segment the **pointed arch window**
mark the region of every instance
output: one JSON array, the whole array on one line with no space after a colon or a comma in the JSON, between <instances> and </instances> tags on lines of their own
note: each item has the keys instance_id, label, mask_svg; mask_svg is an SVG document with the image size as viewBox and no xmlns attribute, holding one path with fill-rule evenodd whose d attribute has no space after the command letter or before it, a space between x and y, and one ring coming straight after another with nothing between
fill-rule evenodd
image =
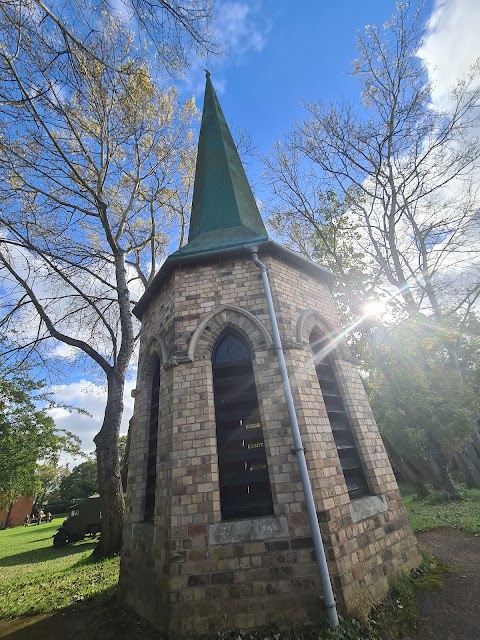
<instances>
[{"instance_id":1,"label":"pointed arch window","mask_svg":"<svg viewBox=\"0 0 480 640\"><path fill-rule=\"evenodd\" d=\"M350 421L345 408L336 376L331 354L324 354L323 350L327 344L327 339L320 331L314 329L311 334L309 342L314 362L318 380L325 404L337 451L350 498L357 498L369 494L368 486Z\"/></svg>"},{"instance_id":2,"label":"pointed arch window","mask_svg":"<svg viewBox=\"0 0 480 640\"><path fill-rule=\"evenodd\" d=\"M213 353L212 361L220 490L222 519L245 518L273 514L273 504L257 395L250 350L245 342L235 333L227 331L220 338Z\"/></svg>"},{"instance_id":3,"label":"pointed arch window","mask_svg":"<svg viewBox=\"0 0 480 640\"><path fill-rule=\"evenodd\" d=\"M159 414L160 388L160 359L156 354L153 367L153 371L151 383L150 408L149 417L149 431L147 462L145 494L145 499L144 520L153 522L154 518L156 483L157 449Z\"/></svg>"}]
</instances>

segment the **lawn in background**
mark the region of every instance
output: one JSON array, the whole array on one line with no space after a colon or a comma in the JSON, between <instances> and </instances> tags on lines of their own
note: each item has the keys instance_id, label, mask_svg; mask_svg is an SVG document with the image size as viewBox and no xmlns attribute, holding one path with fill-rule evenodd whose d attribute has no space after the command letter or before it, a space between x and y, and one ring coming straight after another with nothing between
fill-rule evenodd
<instances>
[{"instance_id":1,"label":"lawn in background","mask_svg":"<svg viewBox=\"0 0 480 640\"><path fill-rule=\"evenodd\" d=\"M457 501L445 500L445 497L433 492L431 497L421 500L412 494L402 490L403 500L409 516L410 522L414 531L420 531L445 526L456 527L480 535L480 489L462 490L462 491L463 500Z\"/></svg>"},{"instance_id":2,"label":"lawn in background","mask_svg":"<svg viewBox=\"0 0 480 640\"><path fill-rule=\"evenodd\" d=\"M88 612L92 605L101 605L99 610L108 622L107 627L116 629L120 622L126 629L130 625L135 631L134 637L149 639L151 635L145 630L140 631L139 623L131 620L113 601L117 583L119 558L112 558L95 562L91 560L91 554L96 543L89 539L61 548L53 548L52 537L64 518L58 517L51 524L34 525L27 528L18 527L0 532L0 619L71 609L71 605L86 602ZM457 527L480 535L480 490L463 491L464 500L459 502L441 501L441 496L434 494L428 500L419 500L407 491L403 491L405 503L414 531L444 526ZM352 635L340 637L358 637Z\"/></svg>"},{"instance_id":3,"label":"lawn in background","mask_svg":"<svg viewBox=\"0 0 480 640\"><path fill-rule=\"evenodd\" d=\"M113 558L93 562L90 557L96 542L90 539L60 548L53 548L52 537L63 521L63 517L58 517L48 524L34 525L9 529L0 532L0 618L26 615L57 610L94 596L100 601L111 598L117 585L119 558Z\"/></svg>"}]
</instances>

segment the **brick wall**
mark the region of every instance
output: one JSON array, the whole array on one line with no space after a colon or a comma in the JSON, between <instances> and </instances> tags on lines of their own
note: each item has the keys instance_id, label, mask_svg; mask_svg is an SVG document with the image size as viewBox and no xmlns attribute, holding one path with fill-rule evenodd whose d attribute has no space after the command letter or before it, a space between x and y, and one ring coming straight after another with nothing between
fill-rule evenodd
<instances>
[{"instance_id":1,"label":"brick wall","mask_svg":"<svg viewBox=\"0 0 480 640\"><path fill-rule=\"evenodd\" d=\"M7 527L13 527L23 525L27 513L30 514L33 506L33 501L31 498L21 497L16 500L9 509L0 513L0 529L3 529Z\"/></svg>"},{"instance_id":2,"label":"brick wall","mask_svg":"<svg viewBox=\"0 0 480 640\"><path fill-rule=\"evenodd\" d=\"M160 628L174 634L226 627L251 627L275 621L281 624L318 620L322 612L319 583L312 548L312 543L277 360L271 342L271 329L261 280L256 266L247 258L176 270L144 314L127 489L127 510L121 566L120 587L123 600ZM344 346L337 348L334 363L342 395L355 433L372 496L350 501L307 341L312 327L339 331L339 321L327 285L273 257L262 257L267 264L289 373L315 499L336 596L342 611L368 611L373 601L381 597L400 570L409 570L419 561L414 538L409 529L396 483L358 374ZM234 329L247 341L251 349L275 513L271 517L225 522L221 520L211 362L213 347L226 326ZM151 381L151 356L155 352L162 356L155 523L143 522L144 497Z\"/></svg>"}]
</instances>

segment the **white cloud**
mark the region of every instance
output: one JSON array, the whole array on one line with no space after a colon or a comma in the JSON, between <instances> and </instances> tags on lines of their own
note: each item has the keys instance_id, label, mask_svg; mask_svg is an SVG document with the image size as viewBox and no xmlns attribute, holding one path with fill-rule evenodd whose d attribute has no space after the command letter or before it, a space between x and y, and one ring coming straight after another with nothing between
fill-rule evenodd
<instances>
[{"instance_id":1,"label":"white cloud","mask_svg":"<svg viewBox=\"0 0 480 640\"><path fill-rule=\"evenodd\" d=\"M79 381L67 384L55 385L50 390L56 401L87 410L91 416L68 411L62 408L55 408L48 411L59 429L65 429L74 433L82 439L82 450L87 453L93 452L95 448L93 439L100 429L102 424L107 398L106 388L83 379ZM126 434L128 430L128 423L133 413L134 401L130 394L135 385L135 376L131 376L126 382L124 394L124 410L121 427L121 434ZM74 461L68 456L64 456L61 463L79 464L80 460Z\"/></svg>"},{"instance_id":2,"label":"white cloud","mask_svg":"<svg viewBox=\"0 0 480 640\"><path fill-rule=\"evenodd\" d=\"M132 29L136 29L137 27L136 20L134 20L134 12L129 1L127 0L110 0L109 5L114 15L121 20L123 24Z\"/></svg>"},{"instance_id":3,"label":"white cloud","mask_svg":"<svg viewBox=\"0 0 480 640\"><path fill-rule=\"evenodd\" d=\"M442 106L447 99L449 91L457 79L463 77L480 56L479 40L480 26L480 3L476 0L436 0L432 14L428 22L426 35L422 46L418 53L425 65L433 88L432 97L434 104Z\"/></svg>"},{"instance_id":4,"label":"white cloud","mask_svg":"<svg viewBox=\"0 0 480 640\"><path fill-rule=\"evenodd\" d=\"M434 6L427 24L425 37L418 54L425 66L431 87L432 107L439 110L452 108L452 103L449 94L458 81L466 77L480 58L480 49L478 43L478 35L480 31L480 3L476 0L434 0ZM438 256L436 282L437 292L442 303L450 307L477 283L480 264L480 255L478 249L479 226L475 219L478 202L478 190L475 194L475 175L478 183L478 166L470 168L470 176L473 180L470 206L466 205L462 207L462 199L467 200L468 193L465 186L465 176L451 182L437 194L436 199L443 198L442 206L427 207L430 216L437 215L447 221L449 216L454 220L463 212L468 218L469 224L465 224L465 230L457 234L458 242L452 242L450 235L431 248L433 257ZM438 214L434 213L437 208Z\"/></svg>"},{"instance_id":5,"label":"white cloud","mask_svg":"<svg viewBox=\"0 0 480 640\"><path fill-rule=\"evenodd\" d=\"M63 360L69 360L73 361L78 357L79 350L71 346L61 342L57 342L48 355L53 358L59 358Z\"/></svg>"},{"instance_id":6,"label":"white cloud","mask_svg":"<svg viewBox=\"0 0 480 640\"><path fill-rule=\"evenodd\" d=\"M220 5L215 28L216 35L222 41L228 52L235 56L239 56L251 51L259 52L264 48L266 33L262 31L260 26L255 23L255 10L252 5L240 2L225 2Z\"/></svg>"},{"instance_id":7,"label":"white cloud","mask_svg":"<svg viewBox=\"0 0 480 640\"><path fill-rule=\"evenodd\" d=\"M204 77L204 66L214 73L214 82L216 91L220 96L225 90L225 80L222 76L221 72L227 60L231 63L240 63L243 58L249 54L259 54L265 46L268 34L271 28L270 18L261 13L261 0L243 0L245 1L223 2L219 3L216 17L213 26L213 39L218 42L224 53L224 57L217 57L213 60L198 57L191 61L189 70L184 79L185 90L192 92L196 95L202 95L205 82Z\"/></svg>"}]
</instances>

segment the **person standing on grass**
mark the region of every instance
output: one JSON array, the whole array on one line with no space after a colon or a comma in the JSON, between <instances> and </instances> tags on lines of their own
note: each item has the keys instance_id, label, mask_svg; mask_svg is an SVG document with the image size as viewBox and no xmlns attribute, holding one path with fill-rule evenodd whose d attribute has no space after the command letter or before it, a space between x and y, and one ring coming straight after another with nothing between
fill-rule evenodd
<instances>
[{"instance_id":1,"label":"person standing on grass","mask_svg":"<svg viewBox=\"0 0 480 640\"><path fill-rule=\"evenodd\" d=\"M40 525L44 517L44 513L43 509L40 508L37 515L37 525Z\"/></svg>"}]
</instances>

